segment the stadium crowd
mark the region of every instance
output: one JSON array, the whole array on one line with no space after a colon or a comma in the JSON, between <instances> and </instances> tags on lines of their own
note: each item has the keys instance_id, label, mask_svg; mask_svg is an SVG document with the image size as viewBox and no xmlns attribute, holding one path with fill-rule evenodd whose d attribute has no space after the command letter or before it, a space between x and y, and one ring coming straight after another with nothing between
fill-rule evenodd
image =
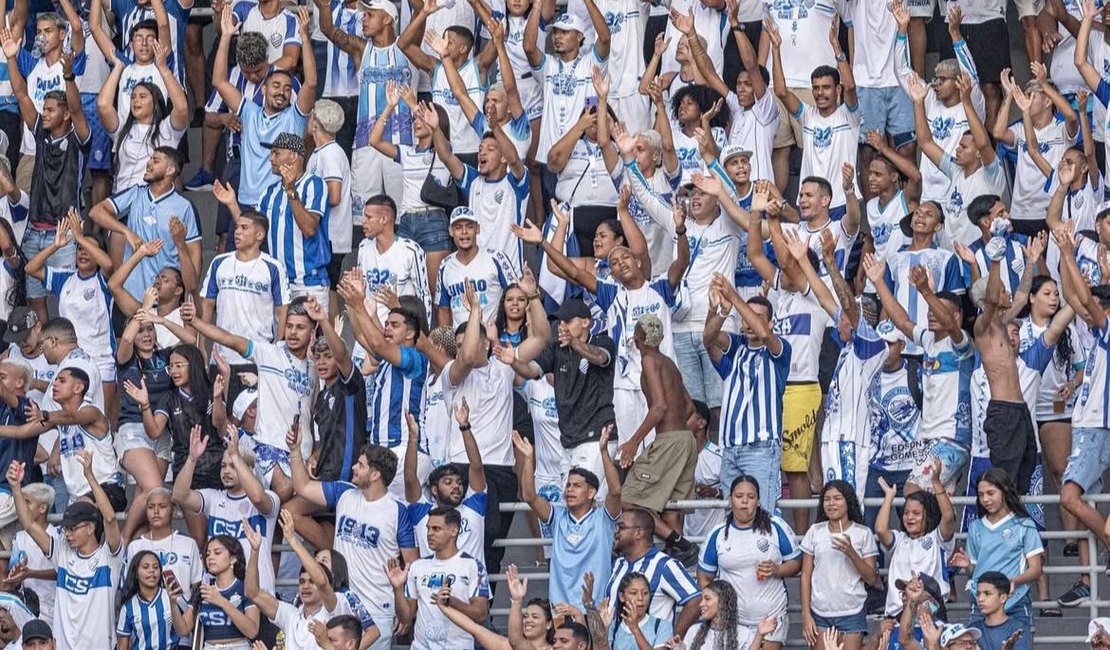
<instances>
[{"instance_id":1,"label":"stadium crowd","mask_svg":"<svg viewBox=\"0 0 1110 650\"><path fill-rule=\"evenodd\" d=\"M1040 532L1051 526L1076 533L1060 550L1083 566L1109 564L1078 542L1090 532L1110 554L1110 523L1083 497L1099 493L1110 458L1110 208L1104 184L1110 99L1110 9L1095 0L1015 0L1029 71L1014 78L1004 0L568 0L311 0L8 0L0 5L0 348L0 546L10 554L0 585L0 648L269 650L273 649L776 650L799 640L819 650L1029 650L1037 623L1092 599L1088 576L1051 595ZM523 528L550 541L527 567L506 563L504 543ZM1090 648L1110 650L1110 618L1094 618L1086 629ZM1060 494L1060 520L1021 500L1046 489ZM508 592L508 620L490 616L495 590ZM778 510L782 497L817 500L816 509ZM971 614L947 610L965 589ZM953 495L974 496L975 506L957 511Z\"/></svg>"}]
</instances>

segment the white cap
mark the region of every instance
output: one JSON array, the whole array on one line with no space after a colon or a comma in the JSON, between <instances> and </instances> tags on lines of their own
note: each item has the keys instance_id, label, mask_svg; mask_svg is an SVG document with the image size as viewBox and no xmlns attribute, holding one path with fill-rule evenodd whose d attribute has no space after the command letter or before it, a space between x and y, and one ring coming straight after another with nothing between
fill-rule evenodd
<instances>
[{"instance_id":1,"label":"white cap","mask_svg":"<svg viewBox=\"0 0 1110 650\"><path fill-rule=\"evenodd\" d=\"M250 406L256 402L258 397L258 390L251 387L240 392L237 396L233 404L232 411L232 416L237 420L242 420Z\"/></svg>"},{"instance_id":2,"label":"white cap","mask_svg":"<svg viewBox=\"0 0 1110 650\"><path fill-rule=\"evenodd\" d=\"M889 343L895 343L900 341L905 342L905 338L903 334L894 324L889 318L878 323L876 327L876 331L881 339Z\"/></svg>"},{"instance_id":3,"label":"white cap","mask_svg":"<svg viewBox=\"0 0 1110 650\"><path fill-rule=\"evenodd\" d=\"M466 206L460 206L451 211L449 225L452 225L457 222L465 220L470 221L475 223L479 223L478 219L470 208Z\"/></svg>"},{"instance_id":4,"label":"white cap","mask_svg":"<svg viewBox=\"0 0 1110 650\"><path fill-rule=\"evenodd\" d=\"M397 6L390 0L360 0L360 4L367 10L377 10L387 13L396 24L399 18L399 14Z\"/></svg>"},{"instance_id":5,"label":"white cap","mask_svg":"<svg viewBox=\"0 0 1110 650\"><path fill-rule=\"evenodd\" d=\"M562 13L552 24L550 28L565 31L577 31L581 33L585 33L585 27L579 17L575 15L567 13Z\"/></svg>"},{"instance_id":6,"label":"white cap","mask_svg":"<svg viewBox=\"0 0 1110 650\"><path fill-rule=\"evenodd\" d=\"M738 145L728 145L721 151L720 160L723 165L725 163L731 158L735 156L743 156L750 159L752 155L752 152Z\"/></svg>"}]
</instances>

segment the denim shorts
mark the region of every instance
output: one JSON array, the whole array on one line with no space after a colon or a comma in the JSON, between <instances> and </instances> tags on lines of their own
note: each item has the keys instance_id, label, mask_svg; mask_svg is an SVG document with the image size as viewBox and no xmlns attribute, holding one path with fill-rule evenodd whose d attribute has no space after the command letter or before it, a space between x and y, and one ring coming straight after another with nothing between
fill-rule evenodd
<instances>
[{"instance_id":1,"label":"denim shorts","mask_svg":"<svg viewBox=\"0 0 1110 650\"><path fill-rule=\"evenodd\" d=\"M431 209L405 213L401 215L396 231L398 235L405 237L414 241L426 252L433 252L450 251L453 243L448 232L448 218L444 210L436 207Z\"/></svg>"},{"instance_id":2,"label":"denim shorts","mask_svg":"<svg viewBox=\"0 0 1110 650\"><path fill-rule=\"evenodd\" d=\"M862 610L855 614L844 616L825 617L813 612L812 616L818 629L827 629L834 628L842 634L865 634L868 630L868 625L865 610Z\"/></svg>"},{"instance_id":3,"label":"denim shorts","mask_svg":"<svg viewBox=\"0 0 1110 650\"><path fill-rule=\"evenodd\" d=\"M913 140L914 136L914 115L912 102L899 85L881 88L866 88L860 87L858 91L861 120L859 136L861 143L865 143L867 130L876 130L883 136L889 135L894 137L894 147L899 147Z\"/></svg>"},{"instance_id":4,"label":"denim shorts","mask_svg":"<svg viewBox=\"0 0 1110 650\"><path fill-rule=\"evenodd\" d=\"M705 402L710 408L720 408L723 385L720 376L716 371L702 341L702 332L698 332L680 332L672 334L675 353L675 360L683 378L684 383L692 399Z\"/></svg>"},{"instance_id":5,"label":"denim shorts","mask_svg":"<svg viewBox=\"0 0 1110 650\"><path fill-rule=\"evenodd\" d=\"M1072 434L1072 449L1062 479L1063 483L1073 482L1086 493L1099 493L1102 487L1102 474L1110 464L1110 430L1091 427L1074 427Z\"/></svg>"},{"instance_id":6,"label":"denim shorts","mask_svg":"<svg viewBox=\"0 0 1110 650\"><path fill-rule=\"evenodd\" d=\"M29 225L24 234L22 245L22 250L27 259L32 258L53 243L55 236L56 230L52 229L46 230ZM76 255L76 244L71 240L47 259L47 265L55 269L70 270L75 269ZM38 299L45 298L48 292L46 287L42 281L27 275L26 279L27 295L28 299Z\"/></svg>"},{"instance_id":7,"label":"denim shorts","mask_svg":"<svg viewBox=\"0 0 1110 650\"><path fill-rule=\"evenodd\" d=\"M755 477L759 483L760 504L768 512L774 513L781 494L781 477L780 468L782 448L778 441L767 440L733 447L726 447L721 450L720 484L726 493L730 490L732 482L740 475L745 474Z\"/></svg>"}]
</instances>

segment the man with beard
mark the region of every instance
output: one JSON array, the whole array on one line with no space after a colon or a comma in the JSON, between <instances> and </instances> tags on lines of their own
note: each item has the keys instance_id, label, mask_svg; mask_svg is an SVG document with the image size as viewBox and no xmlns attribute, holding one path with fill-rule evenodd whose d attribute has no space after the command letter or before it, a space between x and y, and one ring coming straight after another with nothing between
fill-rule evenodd
<instances>
[{"instance_id":1,"label":"man with beard","mask_svg":"<svg viewBox=\"0 0 1110 650\"><path fill-rule=\"evenodd\" d=\"M196 287L202 261L201 236L196 211L190 200L177 191L175 185L183 167L182 155L173 147L157 147L147 163L143 178L144 184L131 187L104 200L91 209L89 216L102 229L117 233L126 240L121 259L112 259L116 268L136 251L131 242L161 240L164 245L152 256L142 258L124 282L124 287L132 296L141 296L146 287L153 286L160 271L167 266L180 269L188 287ZM176 220L185 227L187 250L177 250L172 233ZM120 219L125 215L134 215L132 219Z\"/></svg>"},{"instance_id":2,"label":"man with beard","mask_svg":"<svg viewBox=\"0 0 1110 650\"><path fill-rule=\"evenodd\" d=\"M468 460L466 483L457 465L447 464L434 468L427 481L427 498L422 492L417 473L417 444L415 432L410 430L409 449L405 456L404 469L406 500L410 503L409 516L414 528L414 533L422 558L432 553L429 536L429 514L439 509L456 509L460 516L460 530L456 542L461 550L484 565L484 531L487 502L485 474L477 443L471 430L469 406L464 396L455 408L455 416Z\"/></svg>"},{"instance_id":3,"label":"man with beard","mask_svg":"<svg viewBox=\"0 0 1110 650\"><path fill-rule=\"evenodd\" d=\"M304 79L294 105L289 102L295 81L289 72L275 68L270 71L262 83L263 102L260 107L229 81L228 66L230 43L237 29L230 6L226 6L221 21L221 36L217 50L212 78L213 87L241 121L241 173L238 193L239 205L253 208L259 201L265 188L279 179L270 169L269 151L262 143L272 143L279 133L304 133L308 118L315 104L316 69L311 48L302 48L302 61L304 68Z\"/></svg>"}]
</instances>

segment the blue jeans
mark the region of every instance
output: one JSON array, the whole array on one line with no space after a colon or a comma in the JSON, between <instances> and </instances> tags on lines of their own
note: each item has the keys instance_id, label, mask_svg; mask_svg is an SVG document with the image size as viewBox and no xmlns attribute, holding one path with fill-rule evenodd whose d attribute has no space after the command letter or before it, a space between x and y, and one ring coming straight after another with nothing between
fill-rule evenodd
<instances>
[{"instance_id":1,"label":"blue jeans","mask_svg":"<svg viewBox=\"0 0 1110 650\"><path fill-rule=\"evenodd\" d=\"M437 208L403 213L397 223L396 233L417 243L425 252L434 252L451 251L453 243L448 232L448 217L444 210Z\"/></svg>"},{"instance_id":2,"label":"blue jeans","mask_svg":"<svg viewBox=\"0 0 1110 650\"><path fill-rule=\"evenodd\" d=\"M721 457L720 482L727 498L734 480L741 475L753 476L759 483L760 504L768 513L776 512L777 502L781 496L781 476L780 471L782 448L780 442L768 440L735 447L722 448Z\"/></svg>"},{"instance_id":3,"label":"blue jeans","mask_svg":"<svg viewBox=\"0 0 1110 650\"><path fill-rule=\"evenodd\" d=\"M56 233L55 229L44 230L37 228L33 225L28 225L23 237L22 250L26 259L30 259L53 243ZM76 244L71 240L47 259L47 265L56 269L71 270L75 268L76 254ZM28 275L26 279L27 287L27 298L32 299L40 299L45 298L48 292L43 282Z\"/></svg>"},{"instance_id":4,"label":"blue jeans","mask_svg":"<svg viewBox=\"0 0 1110 650\"><path fill-rule=\"evenodd\" d=\"M675 352L675 361L682 375L684 384L692 399L704 402L711 408L720 408L723 386L720 376L715 369L702 341L702 332L697 332L677 332L672 334Z\"/></svg>"}]
</instances>

